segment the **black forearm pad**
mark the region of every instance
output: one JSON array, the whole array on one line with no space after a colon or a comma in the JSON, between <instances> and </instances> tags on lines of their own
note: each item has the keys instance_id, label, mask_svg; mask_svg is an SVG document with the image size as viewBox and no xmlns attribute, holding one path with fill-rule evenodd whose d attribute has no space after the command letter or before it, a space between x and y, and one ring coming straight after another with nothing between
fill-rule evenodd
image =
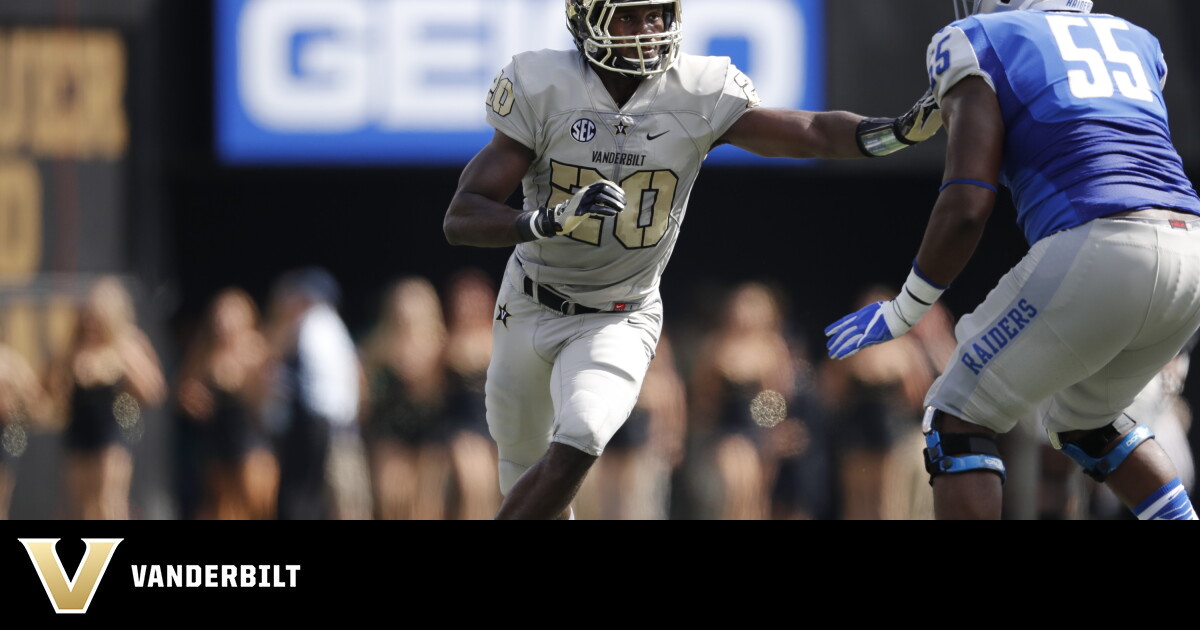
<instances>
[{"instance_id":1,"label":"black forearm pad","mask_svg":"<svg viewBox=\"0 0 1200 630\"><path fill-rule=\"evenodd\" d=\"M531 226L531 216L535 212L522 212L517 217L515 226L520 238L520 242L527 242L537 240L539 237L533 230Z\"/></svg>"},{"instance_id":2,"label":"black forearm pad","mask_svg":"<svg viewBox=\"0 0 1200 630\"><path fill-rule=\"evenodd\" d=\"M897 118L865 118L859 123L856 133L857 142L861 152L868 157L879 157L888 155L914 144L896 133Z\"/></svg>"},{"instance_id":3,"label":"black forearm pad","mask_svg":"<svg viewBox=\"0 0 1200 630\"><path fill-rule=\"evenodd\" d=\"M559 227L557 223L552 219L552 213L543 207L536 211L527 211L518 215L516 227L523 243L556 235Z\"/></svg>"}]
</instances>

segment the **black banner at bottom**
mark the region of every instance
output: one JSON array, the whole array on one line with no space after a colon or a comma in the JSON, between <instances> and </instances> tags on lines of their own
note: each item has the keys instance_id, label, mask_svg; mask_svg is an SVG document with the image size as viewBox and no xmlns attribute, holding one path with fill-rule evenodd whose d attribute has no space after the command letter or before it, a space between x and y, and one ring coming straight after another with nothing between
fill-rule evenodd
<instances>
[{"instance_id":1,"label":"black banner at bottom","mask_svg":"<svg viewBox=\"0 0 1200 630\"><path fill-rule=\"evenodd\" d=\"M102 522L94 521L0 521L0 574L4 619L31 620L73 617L132 620L245 622L302 619L316 615L401 606L408 610L444 610L446 596L463 596L494 570L492 564L498 553L483 548L483 541L497 539L465 522L247 522L155 521Z\"/></svg>"}]
</instances>

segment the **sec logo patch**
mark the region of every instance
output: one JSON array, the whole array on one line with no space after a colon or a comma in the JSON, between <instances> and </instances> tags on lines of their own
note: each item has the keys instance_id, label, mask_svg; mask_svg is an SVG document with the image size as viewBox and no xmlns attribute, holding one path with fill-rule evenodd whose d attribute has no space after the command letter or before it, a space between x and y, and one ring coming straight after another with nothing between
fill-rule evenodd
<instances>
[{"instance_id":1,"label":"sec logo patch","mask_svg":"<svg viewBox=\"0 0 1200 630\"><path fill-rule=\"evenodd\" d=\"M572 137L577 141L583 143L591 142L596 136L597 127L594 122L588 119L580 119L573 124L571 128Z\"/></svg>"}]
</instances>

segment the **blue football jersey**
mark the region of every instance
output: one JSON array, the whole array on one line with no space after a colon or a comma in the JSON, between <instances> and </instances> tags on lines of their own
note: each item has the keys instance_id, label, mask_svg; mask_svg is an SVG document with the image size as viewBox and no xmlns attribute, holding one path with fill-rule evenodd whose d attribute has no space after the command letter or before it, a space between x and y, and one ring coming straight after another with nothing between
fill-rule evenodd
<instances>
[{"instance_id":1,"label":"blue football jersey","mask_svg":"<svg viewBox=\"0 0 1200 630\"><path fill-rule=\"evenodd\" d=\"M1162 89L1168 72L1158 40L1146 30L1115 16L1022 10L974 16L953 23L934 35L927 54L929 77L938 102L960 80L975 75L987 81L997 94L1007 132L1000 181L1011 190L1018 213L1017 219L1030 245L1048 235L1117 212L1149 208L1167 208L1200 215L1200 199L1185 174L1180 156L1172 145Z\"/></svg>"}]
</instances>

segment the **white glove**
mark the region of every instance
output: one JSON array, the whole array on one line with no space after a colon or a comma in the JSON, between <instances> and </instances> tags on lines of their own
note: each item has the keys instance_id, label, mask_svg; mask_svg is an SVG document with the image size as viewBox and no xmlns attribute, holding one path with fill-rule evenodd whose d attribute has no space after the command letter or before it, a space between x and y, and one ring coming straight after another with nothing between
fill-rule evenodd
<instances>
[{"instance_id":1,"label":"white glove","mask_svg":"<svg viewBox=\"0 0 1200 630\"><path fill-rule=\"evenodd\" d=\"M860 149L866 155L872 157L885 156L933 137L942 128L942 119L939 107L931 90L927 91L906 114L896 118L867 118L860 122L856 134Z\"/></svg>"},{"instance_id":2,"label":"white glove","mask_svg":"<svg viewBox=\"0 0 1200 630\"><path fill-rule=\"evenodd\" d=\"M913 144L927 140L935 135L942 127L942 119L940 109L930 89L916 103L909 112L899 118L897 122L897 133L903 140Z\"/></svg>"}]
</instances>

